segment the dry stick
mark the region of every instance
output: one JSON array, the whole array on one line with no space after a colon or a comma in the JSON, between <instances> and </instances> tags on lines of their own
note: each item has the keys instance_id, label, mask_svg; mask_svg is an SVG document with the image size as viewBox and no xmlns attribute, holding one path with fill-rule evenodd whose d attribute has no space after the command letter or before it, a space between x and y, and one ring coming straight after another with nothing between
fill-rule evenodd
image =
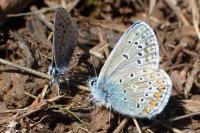
<instances>
[{"instance_id":1,"label":"dry stick","mask_svg":"<svg viewBox=\"0 0 200 133\"><path fill-rule=\"evenodd\" d=\"M184 92L185 97L188 98L190 90L191 90L194 80L195 77L200 70L200 64L199 59L197 59L194 64L192 71L191 69L191 74L188 78L185 85Z\"/></svg>"},{"instance_id":2,"label":"dry stick","mask_svg":"<svg viewBox=\"0 0 200 133\"><path fill-rule=\"evenodd\" d=\"M135 117L133 120L136 127L138 131L138 133L142 133L141 129Z\"/></svg>"},{"instance_id":3,"label":"dry stick","mask_svg":"<svg viewBox=\"0 0 200 133\"><path fill-rule=\"evenodd\" d=\"M19 65L13 63L0 58L0 63L11 66L12 67L14 67L18 69L29 73L35 75L46 79L51 80L52 78L50 75L37 71L29 68L23 67ZM84 91L90 92L90 90L88 89L89 88L82 85L76 85L77 88ZM44 96L44 95L45 94L41 95Z\"/></svg>"},{"instance_id":4,"label":"dry stick","mask_svg":"<svg viewBox=\"0 0 200 133\"><path fill-rule=\"evenodd\" d=\"M128 120L128 118L124 118L120 124L118 126L113 132L114 133L120 133L123 128L127 122Z\"/></svg>"},{"instance_id":5,"label":"dry stick","mask_svg":"<svg viewBox=\"0 0 200 133\"><path fill-rule=\"evenodd\" d=\"M31 15L36 14L44 13L49 11L54 10L58 7L60 6L58 5L56 6L55 6L47 8L43 8L43 9L32 12L21 13L15 14L9 14L5 16L9 18L10 17L19 17Z\"/></svg>"},{"instance_id":6,"label":"dry stick","mask_svg":"<svg viewBox=\"0 0 200 133\"><path fill-rule=\"evenodd\" d=\"M10 62L0 58L0 63L14 67L20 70L22 70L29 73L43 78L51 80L53 78L49 75L38 71L28 68L24 67L21 66Z\"/></svg>"},{"instance_id":7,"label":"dry stick","mask_svg":"<svg viewBox=\"0 0 200 133\"><path fill-rule=\"evenodd\" d=\"M156 0L152 0L150 1L149 2L149 13L148 11L150 17L150 15L151 15L156 4Z\"/></svg>"},{"instance_id":8,"label":"dry stick","mask_svg":"<svg viewBox=\"0 0 200 133\"><path fill-rule=\"evenodd\" d=\"M197 6L198 4L197 5L196 0L192 0L188 1L191 7L192 11L192 15L194 28L198 36L198 37L200 41L200 37L199 24L199 20L200 18L199 13L198 9L199 10Z\"/></svg>"},{"instance_id":9,"label":"dry stick","mask_svg":"<svg viewBox=\"0 0 200 133\"><path fill-rule=\"evenodd\" d=\"M53 31L53 24L49 21L48 20L45 15L41 14L43 13L39 13L35 16L45 25L47 26L45 27L47 27ZM31 9L32 12L37 12L38 10L36 6L32 6Z\"/></svg>"},{"instance_id":10,"label":"dry stick","mask_svg":"<svg viewBox=\"0 0 200 133\"><path fill-rule=\"evenodd\" d=\"M175 47L172 53L170 58L171 62L174 62L177 56L183 49L183 48L187 46L187 43L181 42L180 42L178 46Z\"/></svg>"},{"instance_id":11,"label":"dry stick","mask_svg":"<svg viewBox=\"0 0 200 133\"><path fill-rule=\"evenodd\" d=\"M181 11L181 10L178 6L173 3L176 1L172 0L165 0L165 1L168 5L175 13L178 17L183 23L185 26L190 26L190 23L189 22Z\"/></svg>"},{"instance_id":12,"label":"dry stick","mask_svg":"<svg viewBox=\"0 0 200 133\"><path fill-rule=\"evenodd\" d=\"M184 115L171 119L164 121L164 123L168 122L166 123L170 122L173 122L183 119L197 115L200 115L200 112L195 112L193 113Z\"/></svg>"}]
</instances>

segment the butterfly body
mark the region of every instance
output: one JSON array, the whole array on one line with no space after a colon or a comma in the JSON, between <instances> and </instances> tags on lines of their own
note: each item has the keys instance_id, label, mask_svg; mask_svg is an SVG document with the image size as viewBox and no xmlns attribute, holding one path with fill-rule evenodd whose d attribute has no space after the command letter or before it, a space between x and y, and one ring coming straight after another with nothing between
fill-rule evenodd
<instances>
[{"instance_id":1,"label":"butterfly body","mask_svg":"<svg viewBox=\"0 0 200 133\"><path fill-rule=\"evenodd\" d=\"M74 20L72 20L72 19L69 12L65 9L61 7L57 7L59 8L56 8L56 15L54 23L53 42L53 47L52 54L53 56L52 63L49 68L49 73L52 77L52 79L55 83L57 86L58 90L58 94L60 94L60 92L59 92L61 88L60 82L65 80L66 81L68 82L66 76L66 74L68 70L68 66L74 50L76 46L78 41L77 37L78 35L77 26Z\"/></svg>"},{"instance_id":2,"label":"butterfly body","mask_svg":"<svg viewBox=\"0 0 200 133\"><path fill-rule=\"evenodd\" d=\"M159 113L163 110L167 103L169 99L171 93L172 85L171 81L169 77L163 69L159 69L159 49L157 41L155 34L149 25L141 21L136 21L123 35L118 42L111 53L104 65L102 69L98 78L96 77L90 80L89 84L91 89L94 102L98 105L102 105L112 109L122 114L132 117L147 118L151 118Z\"/></svg>"}]
</instances>

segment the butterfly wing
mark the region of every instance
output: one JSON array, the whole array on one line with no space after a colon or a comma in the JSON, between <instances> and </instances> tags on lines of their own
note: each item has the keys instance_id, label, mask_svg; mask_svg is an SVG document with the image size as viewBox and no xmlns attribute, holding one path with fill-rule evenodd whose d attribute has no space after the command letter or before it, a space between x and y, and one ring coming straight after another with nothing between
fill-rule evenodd
<instances>
[{"instance_id":1,"label":"butterfly wing","mask_svg":"<svg viewBox=\"0 0 200 133\"><path fill-rule=\"evenodd\" d=\"M56 68L57 68L58 73L64 73L66 70L69 63L74 50L77 44L77 34L78 34L77 30L77 26L75 22L72 19L69 12L63 8L61 7L60 7L56 9L56 14L54 28L53 37L54 35L53 44L53 56Z\"/></svg>"},{"instance_id":2,"label":"butterfly wing","mask_svg":"<svg viewBox=\"0 0 200 133\"><path fill-rule=\"evenodd\" d=\"M164 70L159 70L159 47L157 41L156 36L150 26L145 23L140 21L136 21L123 35L111 53L101 71L97 83L96 88L98 88L102 91L94 95L98 101L102 100L102 103L108 106L112 106L112 108L120 113L134 117L146 117L150 118L161 112L167 103L171 93L172 85L171 81L169 77ZM93 89L93 94L96 92ZM95 90L96 91L100 90Z\"/></svg>"},{"instance_id":3,"label":"butterfly wing","mask_svg":"<svg viewBox=\"0 0 200 133\"><path fill-rule=\"evenodd\" d=\"M135 21L131 27L124 33L114 48L104 65L101 71L99 78L103 78L106 75L108 77L112 76L114 73L120 70L131 67L133 69L138 68L147 67L155 69L158 69L159 63L159 48L155 34L150 26L149 27L146 23L139 21Z\"/></svg>"},{"instance_id":4,"label":"butterfly wing","mask_svg":"<svg viewBox=\"0 0 200 133\"><path fill-rule=\"evenodd\" d=\"M165 71L161 69L160 70L156 69L145 68L139 69L126 69L125 71L116 73L114 78L109 79L109 85L112 86L111 89L108 90L108 94L110 94L109 100L108 100L112 106L113 109L123 114L134 117L138 117L143 118L145 117L150 118L158 114L163 110L167 103L169 99L171 93L172 85L171 81L169 77Z\"/></svg>"}]
</instances>

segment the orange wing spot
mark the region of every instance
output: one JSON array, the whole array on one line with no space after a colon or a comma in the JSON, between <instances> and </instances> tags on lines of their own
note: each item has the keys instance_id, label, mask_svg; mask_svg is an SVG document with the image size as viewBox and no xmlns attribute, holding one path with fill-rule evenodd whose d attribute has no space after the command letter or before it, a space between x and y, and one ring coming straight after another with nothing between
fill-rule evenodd
<instances>
[{"instance_id":1,"label":"orange wing spot","mask_svg":"<svg viewBox=\"0 0 200 133\"><path fill-rule=\"evenodd\" d=\"M158 101L161 97L161 93L159 92L156 92L155 91L154 96Z\"/></svg>"},{"instance_id":2,"label":"orange wing spot","mask_svg":"<svg viewBox=\"0 0 200 133\"><path fill-rule=\"evenodd\" d=\"M151 108L155 108L157 105L157 100L151 100L149 103Z\"/></svg>"},{"instance_id":3,"label":"orange wing spot","mask_svg":"<svg viewBox=\"0 0 200 133\"><path fill-rule=\"evenodd\" d=\"M157 79L157 83L159 87L158 89L161 91L165 89L165 86L164 81L159 79L158 81Z\"/></svg>"},{"instance_id":4,"label":"orange wing spot","mask_svg":"<svg viewBox=\"0 0 200 133\"><path fill-rule=\"evenodd\" d=\"M150 77L152 79L156 78L156 75L155 74L151 74Z\"/></svg>"},{"instance_id":5,"label":"orange wing spot","mask_svg":"<svg viewBox=\"0 0 200 133\"><path fill-rule=\"evenodd\" d=\"M144 106L143 113L147 113L145 114L149 113L149 109L145 107Z\"/></svg>"},{"instance_id":6,"label":"orange wing spot","mask_svg":"<svg viewBox=\"0 0 200 133\"><path fill-rule=\"evenodd\" d=\"M147 52L147 53L152 51L152 48L150 47L146 47L145 51Z\"/></svg>"}]
</instances>

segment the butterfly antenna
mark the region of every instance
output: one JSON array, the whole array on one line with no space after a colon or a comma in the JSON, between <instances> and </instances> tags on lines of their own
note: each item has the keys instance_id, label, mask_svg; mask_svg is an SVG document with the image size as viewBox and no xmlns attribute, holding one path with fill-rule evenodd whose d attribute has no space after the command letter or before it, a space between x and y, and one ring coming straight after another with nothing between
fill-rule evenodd
<instances>
[{"instance_id":1,"label":"butterfly antenna","mask_svg":"<svg viewBox=\"0 0 200 133\"><path fill-rule=\"evenodd\" d=\"M95 74L96 78L97 77L97 73L94 65L92 62L92 64ZM91 56L91 60L93 61L93 57L92 59L93 56Z\"/></svg>"}]
</instances>

